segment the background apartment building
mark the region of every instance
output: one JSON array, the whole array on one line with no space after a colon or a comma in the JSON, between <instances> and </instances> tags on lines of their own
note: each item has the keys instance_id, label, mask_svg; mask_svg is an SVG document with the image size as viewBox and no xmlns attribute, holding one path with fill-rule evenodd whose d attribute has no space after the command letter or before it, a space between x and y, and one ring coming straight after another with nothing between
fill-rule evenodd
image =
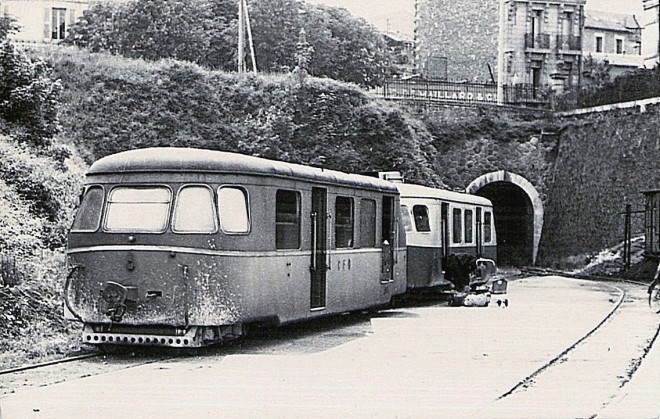
<instances>
[{"instance_id":1,"label":"background apartment building","mask_svg":"<svg viewBox=\"0 0 660 419\"><path fill-rule=\"evenodd\" d=\"M0 0L0 11L3 15L13 17L21 28L18 33L10 34L9 39L22 43L57 43L65 38L69 28L90 6L91 0L68 0L64 1L42 0Z\"/></svg>"},{"instance_id":2,"label":"background apartment building","mask_svg":"<svg viewBox=\"0 0 660 419\"><path fill-rule=\"evenodd\" d=\"M598 62L608 62L610 67L610 76L615 77L636 68L643 66L642 46L642 28L636 16L632 15L594 11L588 11L584 26L583 54L587 63L592 59Z\"/></svg>"}]
</instances>

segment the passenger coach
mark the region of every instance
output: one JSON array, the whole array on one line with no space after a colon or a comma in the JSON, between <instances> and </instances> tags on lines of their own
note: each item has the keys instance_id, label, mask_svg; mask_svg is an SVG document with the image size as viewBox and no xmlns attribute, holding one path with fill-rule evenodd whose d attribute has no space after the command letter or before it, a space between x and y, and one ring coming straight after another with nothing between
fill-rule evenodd
<instances>
[{"instance_id":1,"label":"passenger coach","mask_svg":"<svg viewBox=\"0 0 660 419\"><path fill-rule=\"evenodd\" d=\"M473 261L479 258L488 259L489 269L493 271L496 258L496 236L494 224L492 203L488 199L473 195L409 184L397 183L397 187L400 193L402 221L406 234L407 250L407 278L408 288L422 288L433 287L453 289L456 282L461 283L462 267L458 266L463 261Z\"/></svg>"},{"instance_id":2,"label":"passenger coach","mask_svg":"<svg viewBox=\"0 0 660 419\"><path fill-rule=\"evenodd\" d=\"M83 342L98 344L143 344L192 347L240 335L245 324L256 322L285 323L387 304L393 296L406 291L405 237L399 218L399 194L396 185L384 180L217 151L169 148L152 148L125 152L100 159L89 168L80 206L68 239L67 258L69 273L65 287L66 317L84 322ZM420 213L418 207L411 205L412 214Z\"/></svg>"}]
</instances>

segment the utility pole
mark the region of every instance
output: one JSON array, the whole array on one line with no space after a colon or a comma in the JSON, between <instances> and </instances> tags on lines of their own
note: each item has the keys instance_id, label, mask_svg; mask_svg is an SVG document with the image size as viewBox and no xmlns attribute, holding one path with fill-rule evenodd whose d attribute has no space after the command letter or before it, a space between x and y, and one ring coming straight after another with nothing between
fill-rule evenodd
<instances>
[{"instance_id":1,"label":"utility pole","mask_svg":"<svg viewBox=\"0 0 660 419\"><path fill-rule=\"evenodd\" d=\"M237 63L238 69L238 73L242 74L246 72L246 65L244 57L245 55L245 34L247 31L248 43L252 65L252 71L257 74L257 70L255 54L252 36L251 27L247 5L247 0L238 0L239 4L238 13L238 57Z\"/></svg>"}]
</instances>

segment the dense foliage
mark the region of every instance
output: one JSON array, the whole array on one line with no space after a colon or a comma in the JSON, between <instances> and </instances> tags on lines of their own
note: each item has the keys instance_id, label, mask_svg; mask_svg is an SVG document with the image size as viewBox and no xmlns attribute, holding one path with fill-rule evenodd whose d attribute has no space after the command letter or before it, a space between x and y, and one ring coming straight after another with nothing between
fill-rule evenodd
<instances>
[{"instance_id":1,"label":"dense foliage","mask_svg":"<svg viewBox=\"0 0 660 419\"><path fill-rule=\"evenodd\" d=\"M432 184L437 180L429 165L435 150L430 144L431 138L421 123L412 119L401 110L375 98L353 85L310 77L302 78L295 74L284 76L242 76L206 70L194 65L171 62L151 63L71 50L54 52L49 60L64 86L61 121L65 136L83 150L89 161L118 151L151 146L197 147L230 151L354 172L381 170L402 170L411 179Z\"/></svg>"},{"instance_id":2,"label":"dense foliage","mask_svg":"<svg viewBox=\"0 0 660 419\"><path fill-rule=\"evenodd\" d=\"M40 60L33 61L20 51L11 42L5 41L0 44L0 117L7 123L21 127L24 132L23 137L27 140L38 145L47 145L57 130L57 110L58 98L61 88L60 84L48 77L48 70L45 64Z\"/></svg>"},{"instance_id":3,"label":"dense foliage","mask_svg":"<svg viewBox=\"0 0 660 419\"><path fill-rule=\"evenodd\" d=\"M19 29L15 19L9 16L0 16L0 41L6 39L8 34L15 32Z\"/></svg>"},{"instance_id":4,"label":"dense foliage","mask_svg":"<svg viewBox=\"0 0 660 419\"><path fill-rule=\"evenodd\" d=\"M605 82L594 86L588 86L582 91L578 101L579 107L589 107L638 100L660 96L660 69L657 65L654 69L637 69L626 74L616 77L614 80Z\"/></svg>"},{"instance_id":5,"label":"dense foliage","mask_svg":"<svg viewBox=\"0 0 660 419\"><path fill-rule=\"evenodd\" d=\"M236 0L136 0L131 2L99 3L88 10L70 30L67 42L97 52L102 51L127 57L154 60L169 58L193 62L210 69L235 70L237 61L238 25ZM258 71L285 72L295 69L297 63L295 53L301 30L306 30L311 50L309 73L315 76L332 78L368 86L378 85L391 70L388 50L381 36L362 19L354 18L344 9L306 4L300 0L255 0L249 4L249 14Z\"/></svg>"}]
</instances>

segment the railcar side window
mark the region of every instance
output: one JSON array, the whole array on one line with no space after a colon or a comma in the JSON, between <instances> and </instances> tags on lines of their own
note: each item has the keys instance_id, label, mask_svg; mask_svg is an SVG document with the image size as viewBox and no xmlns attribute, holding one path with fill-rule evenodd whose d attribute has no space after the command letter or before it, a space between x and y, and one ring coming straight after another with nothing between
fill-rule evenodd
<instances>
[{"instance_id":1,"label":"railcar side window","mask_svg":"<svg viewBox=\"0 0 660 419\"><path fill-rule=\"evenodd\" d=\"M473 210L465 210L464 215L464 232L465 234L464 239L465 243L473 243Z\"/></svg>"},{"instance_id":2,"label":"railcar side window","mask_svg":"<svg viewBox=\"0 0 660 419\"><path fill-rule=\"evenodd\" d=\"M361 199L360 220L360 247L376 247L376 201L369 199Z\"/></svg>"},{"instance_id":3,"label":"railcar side window","mask_svg":"<svg viewBox=\"0 0 660 419\"><path fill-rule=\"evenodd\" d=\"M430 226L428 208L424 205L413 205L413 214L416 228L418 232L430 232L431 230Z\"/></svg>"},{"instance_id":4,"label":"railcar side window","mask_svg":"<svg viewBox=\"0 0 660 419\"><path fill-rule=\"evenodd\" d=\"M336 248L348 248L353 247L354 213L353 208L353 199L348 197L340 197L342 196L336 198L335 203L335 244Z\"/></svg>"},{"instance_id":5,"label":"railcar side window","mask_svg":"<svg viewBox=\"0 0 660 419\"><path fill-rule=\"evenodd\" d=\"M298 249L300 246L300 213L299 196L298 192L286 190L278 190L276 193L276 249Z\"/></svg>"},{"instance_id":6,"label":"railcar side window","mask_svg":"<svg viewBox=\"0 0 660 419\"><path fill-rule=\"evenodd\" d=\"M99 229L102 212L104 200L104 192L102 186L91 186L85 193L82 200L81 205L77 213L72 227L72 231L83 232L93 232Z\"/></svg>"},{"instance_id":7,"label":"railcar side window","mask_svg":"<svg viewBox=\"0 0 660 419\"><path fill-rule=\"evenodd\" d=\"M158 233L166 231L171 201L171 191L164 186L154 187L115 187L108 196L108 205L105 220L105 230L109 232L133 232Z\"/></svg>"},{"instance_id":8,"label":"railcar side window","mask_svg":"<svg viewBox=\"0 0 660 419\"><path fill-rule=\"evenodd\" d=\"M186 186L179 189L174 212L172 230L177 233L213 233L217 231L217 226L214 206L213 203L213 193L211 189L205 186Z\"/></svg>"},{"instance_id":9,"label":"railcar side window","mask_svg":"<svg viewBox=\"0 0 660 419\"><path fill-rule=\"evenodd\" d=\"M402 223L405 231L408 232L412 232L413 230L412 222L409 210L407 206L405 205L401 205L400 207L401 217Z\"/></svg>"},{"instance_id":10,"label":"railcar side window","mask_svg":"<svg viewBox=\"0 0 660 419\"><path fill-rule=\"evenodd\" d=\"M244 189L236 187L221 187L218 192L218 204L221 228L224 233L235 234L248 233L250 228L249 208L248 204L247 193Z\"/></svg>"},{"instance_id":11,"label":"railcar side window","mask_svg":"<svg viewBox=\"0 0 660 419\"><path fill-rule=\"evenodd\" d=\"M490 243L492 240L492 216L491 212L484 212L484 226L483 224L484 232L484 243Z\"/></svg>"},{"instance_id":12,"label":"railcar side window","mask_svg":"<svg viewBox=\"0 0 660 419\"><path fill-rule=\"evenodd\" d=\"M459 208L453 208L452 227L452 239L453 243L461 243L462 235L462 210Z\"/></svg>"}]
</instances>

